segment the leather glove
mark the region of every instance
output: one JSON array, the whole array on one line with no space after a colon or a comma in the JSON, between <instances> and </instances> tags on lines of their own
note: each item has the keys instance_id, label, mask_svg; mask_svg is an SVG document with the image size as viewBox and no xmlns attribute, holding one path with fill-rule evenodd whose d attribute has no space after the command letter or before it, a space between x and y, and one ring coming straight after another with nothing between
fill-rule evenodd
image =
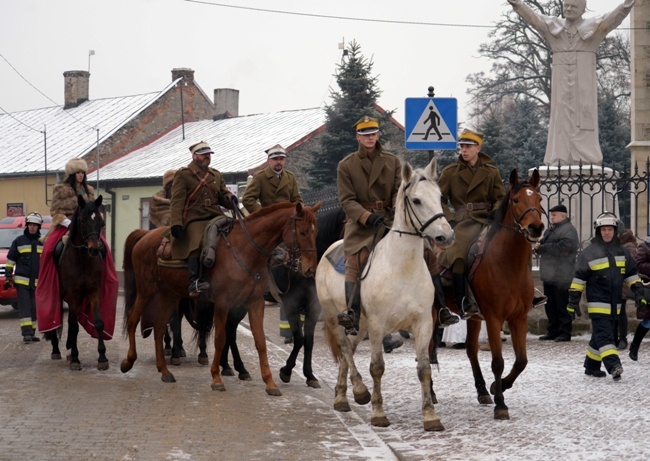
<instances>
[{"instance_id":1,"label":"leather glove","mask_svg":"<svg viewBox=\"0 0 650 461\"><path fill-rule=\"evenodd\" d=\"M179 239L183 237L184 231L183 226L179 225L175 225L171 227L171 233L174 238Z\"/></svg>"},{"instance_id":2,"label":"leather glove","mask_svg":"<svg viewBox=\"0 0 650 461\"><path fill-rule=\"evenodd\" d=\"M7 277L4 283L4 289L6 290L11 288L14 286L14 282L13 278L9 277Z\"/></svg>"},{"instance_id":3,"label":"leather glove","mask_svg":"<svg viewBox=\"0 0 650 461\"><path fill-rule=\"evenodd\" d=\"M234 210L235 209L239 206L238 205L239 202L237 196L233 195L232 195L230 200L232 204Z\"/></svg>"},{"instance_id":4,"label":"leather glove","mask_svg":"<svg viewBox=\"0 0 650 461\"><path fill-rule=\"evenodd\" d=\"M366 223L369 226L376 227L385 222L385 219L381 214L377 213L373 213L367 218Z\"/></svg>"}]
</instances>

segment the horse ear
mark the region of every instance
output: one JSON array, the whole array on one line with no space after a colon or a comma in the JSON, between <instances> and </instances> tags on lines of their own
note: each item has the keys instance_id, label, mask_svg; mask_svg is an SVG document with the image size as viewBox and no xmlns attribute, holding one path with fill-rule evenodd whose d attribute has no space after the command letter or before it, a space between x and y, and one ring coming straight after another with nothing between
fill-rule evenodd
<instances>
[{"instance_id":1,"label":"horse ear","mask_svg":"<svg viewBox=\"0 0 650 461\"><path fill-rule=\"evenodd\" d=\"M431 178L431 179L435 179L437 170L437 162L435 158L432 158L431 162L428 165L425 170L427 173Z\"/></svg>"},{"instance_id":2,"label":"horse ear","mask_svg":"<svg viewBox=\"0 0 650 461\"><path fill-rule=\"evenodd\" d=\"M103 197L102 195L98 195L100 196L95 200L95 204L98 208L102 205Z\"/></svg>"},{"instance_id":3,"label":"horse ear","mask_svg":"<svg viewBox=\"0 0 650 461\"><path fill-rule=\"evenodd\" d=\"M84 208L86 203L82 195L78 195L78 204L79 208Z\"/></svg>"},{"instance_id":4,"label":"horse ear","mask_svg":"<svg viewBox=\"0 0 650 461\"><path fill-rule=\"evenodd\" d=\"M534 169L529 181L532 186L533 186L536 190L540 182L540 175L538 169Z\"/></svg>"},{"instance_id":5,"label":"horse ear","mask_svg":"<svg viewBox=\"0 0 650 461\"><path fill-rule=\"evenodd\" d=\"M312 207L312 210L315 214L321 207L322 203L323 202L319 201Z\"/></svg>"},{"instance_id":6,"label":"horse ear","mask_svg":"<svg viewBox=\"0 0 650 461\"><path fill-rule=\"evenodd\" d=\"M402 165L402 183L406 183L410 181L413 175L413 171L411 165L407 162L405 161Z\"/></svg>"},{"instance_id":7,"label":"horse ear","mask_svg":"<svg viewBox=\"0 0 650 461\"><path fill-rule=\"evenodd\" d=\"M303 208L303 206L301 202L296 202L296 214L298 215L302 215L304 211Z\"/></svg>"},{"instance_id":8,"label":"horse ear","mask_svg":"<svg viewBox=\"0 0 650 461\"><path fill-rule=\"evenodd\" d=\"M516 168L511 171L509 182L511 190L512 189L514 189L517 185L519 183L519 179L517 171L517 169Z\"/></svg>"}]
</instances>

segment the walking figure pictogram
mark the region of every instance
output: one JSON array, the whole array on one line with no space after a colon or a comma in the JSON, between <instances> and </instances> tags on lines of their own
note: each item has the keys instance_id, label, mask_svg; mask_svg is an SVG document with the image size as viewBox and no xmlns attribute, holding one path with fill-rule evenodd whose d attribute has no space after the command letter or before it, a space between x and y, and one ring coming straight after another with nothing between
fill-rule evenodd
<instances>
[{"instance_id":1,"label":"walking figure pictogram","mask_svg":"<svg viewBox=\"0 0 650 461\"><path fill-rule=\"evenodd\" d=\"M439 124L440 126L441 119L438 113L434 110L434 106L429 106L430 113L426 120L422 123L432 122L431 123L427 130L423 140L428 140L429 135L432 129L434 130L438 137L438 141L442 139L442 136L438 128Z\"/></svg>"}]
</instances>

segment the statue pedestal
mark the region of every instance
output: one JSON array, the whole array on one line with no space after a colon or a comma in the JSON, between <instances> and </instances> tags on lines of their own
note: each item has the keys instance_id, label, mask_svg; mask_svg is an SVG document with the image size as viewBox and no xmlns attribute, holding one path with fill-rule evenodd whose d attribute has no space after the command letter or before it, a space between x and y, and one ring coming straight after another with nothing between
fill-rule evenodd
<instances>
[{"instance_id":1,"label":"statue pedestal","mask_svg":"<svg viewBox=\"0 0 650 461\"><path fill-rule=\"evenodd\" d=\"M617 178L621 177L620 173L612 169L598 165L572 165L554 166L544 165L537 168L541 178L539 190L545 201L543 205L547 211L555 205L562 204L567 207L569 217L577 232L583 249L594 235L593 224L597 216L606 211L613 212L619 217L617 202ZM548 218L545 224L548 226Z\"/></svg>"}]
</instances>

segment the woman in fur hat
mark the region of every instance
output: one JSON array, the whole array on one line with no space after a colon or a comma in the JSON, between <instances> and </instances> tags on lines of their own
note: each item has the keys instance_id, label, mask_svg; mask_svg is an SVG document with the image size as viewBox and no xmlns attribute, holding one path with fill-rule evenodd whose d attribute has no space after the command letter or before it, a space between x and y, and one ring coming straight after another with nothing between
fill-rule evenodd
<instances>
[{"instance_id":1,"label":"woman in fur hat","mask_svg":"<svg viewBox=\"0 0 650 461\"><path fill-rule=\"evenodd\" d=\"M54 248L67 232L74 214L78 206L78 197L81 196L86 202L95 200L95 191L87 182L86 175L88 168L86 161L80 158L73 158L66 163L65 170L66 176L62 182L55 185L50 210L52 218L52 223L43 247L38 285L36 291L38 329L40 333L51 331L61 326L61 319L59 313L59 279L54 262ZM118 281L110 248L103 234L99 234L106 251L103 267L102 278L101 312L104 323L104 340L111 339L113 335L118 288ZM82 322L82 318L92 319L92 313L85 313L90 315L79 315L79 322L91 336L97 337L94 325L88 320ZM87 302L83 308L88 308Z\"/></svg>"},{"instance_id":2,"label":"woman in fur hat","mask_svg":"<svg viewBox=\"0 0 650 461\"><path fill-rule=\"evenodd\" d=\"M152 197L150 208L149 221L157 227L169 226L171 217L170 213L171 195L171 188L176 170L167 170L163 176L163 188Z\"/></svg>"}]
</instances>

